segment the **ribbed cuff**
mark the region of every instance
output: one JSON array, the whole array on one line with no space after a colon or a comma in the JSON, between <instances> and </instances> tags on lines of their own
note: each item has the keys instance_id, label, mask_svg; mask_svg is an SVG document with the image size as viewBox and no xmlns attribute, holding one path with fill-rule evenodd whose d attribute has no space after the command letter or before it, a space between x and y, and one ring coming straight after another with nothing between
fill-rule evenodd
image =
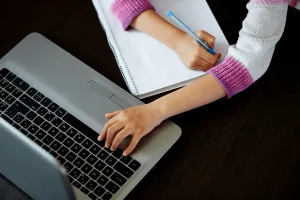
<instances>
[{"instance_id":1,"label":"ribbed cuff","mask_svg":"<svg viewBox=\"0 0 300 200\"><path fill-rule=\"evenodd\" d=\"M144 11L150 9L154 9L154 7L146 0L116 0L112 5L111 10L114 15L119 19L122 24L123 29L126 30L129 26L134 18L140 14Z\"/></svg>"},{"instance_id":2,"label":"ribbed cuff","mask_svg":"<svg viewBox=\"0 0 300 200\"><path fill-rule=\"evenodd\" d=\"M254 81L249 72L244 66L243 64L231 57L227 56L223 62L208 71L209 74L211 74L218 80L225 90L228 98L229 98L238 93L244 90L250 86Z\"/></svg>"}]
</instances>

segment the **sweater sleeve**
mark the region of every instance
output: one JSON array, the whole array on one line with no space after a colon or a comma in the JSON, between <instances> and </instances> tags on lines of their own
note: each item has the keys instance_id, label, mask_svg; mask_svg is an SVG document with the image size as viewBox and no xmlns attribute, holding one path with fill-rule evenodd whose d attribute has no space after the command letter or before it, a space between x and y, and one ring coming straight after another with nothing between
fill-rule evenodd
<instances>
[{"instance_id":1,"label":"sweater sleeve","mask_svg":"<svg viewBox=\"0 0 300 200\"><path fill-rule=\"evenodd\" d=\"M129 26L134 18L140 14L144 11L150 9L154 9L154 7L150 4L148 0L114 0L116 1L112 4L111 9L112 13L118 18L121 23L124 30L126 30Z\"/></svg>"},{"instance_id":2,"label":"sweater sleeve","mask_svg":"<svg viewBox=\"0 0 300 200\"><path fill-rule=\"evenodd\" d=\"M239 33L239 37L237 43L229 47L228 54L223 62L208 71L208 73L213 75L218 80L225 90L228 98L244 90L261 77L266 71L271 61L275 48L275 46L281 37L283 33L285 25L288 6L288 0L252 0L247 4L248 14Z\"/></svg>"}]
</instances>

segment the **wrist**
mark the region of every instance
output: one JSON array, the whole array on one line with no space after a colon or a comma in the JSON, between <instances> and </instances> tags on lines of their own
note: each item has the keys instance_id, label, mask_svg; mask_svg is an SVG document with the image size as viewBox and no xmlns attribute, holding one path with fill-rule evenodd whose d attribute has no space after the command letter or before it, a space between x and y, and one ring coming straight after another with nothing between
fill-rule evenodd
<instances>
[{"instance_id":1,"label":"wrist","mask_svg":"<svg viewBox=\"0 0 300 200\"><path fill-rule=\"evenodd\" d=\"M172 37L171 35L170 39L171 37L170 42L171 43L169 47L173 50L173 51L178 52L179 49L181 48L180 45L182 42L183 38L185 38L185 35L186 33L179 29L175 27L176 31L174 31Z\"/></svg>"},{"instance_id":2,"label":"wrist","mask_svg":"<svg viewBox=\"0 0 300 200\"><path fill-rule=\"evenodd\" d=\"M149 107L154 114L155 112L155 116L162 121L170 117L170 113L169 113L166 105L158 99L158 100L152 102L148 104Z\"/></svg>"}]
</instances>

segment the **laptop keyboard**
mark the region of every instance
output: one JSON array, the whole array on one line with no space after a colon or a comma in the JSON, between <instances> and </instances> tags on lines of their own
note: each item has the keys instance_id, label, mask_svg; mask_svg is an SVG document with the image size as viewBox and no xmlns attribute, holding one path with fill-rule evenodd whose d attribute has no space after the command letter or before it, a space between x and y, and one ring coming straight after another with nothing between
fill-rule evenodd
<instances>
[{"instance_id":1,"label":"laptop keyboard","mask_svg":"<svg viewBox=\"0 0 300 200\"><path fill-rule=\"evenodd\" d=\"M94 131L57 104L11 72L7 68L0 69L0 111L1 117L56 158L66 169L68 173L70 181L73 185L94 200L109 200L126 182L140 166L139 162L129 156L123 157L122 150L118 149L113 152L104 147L104 142L97 141L97 135Z\"/></svg>"}]
</instances>

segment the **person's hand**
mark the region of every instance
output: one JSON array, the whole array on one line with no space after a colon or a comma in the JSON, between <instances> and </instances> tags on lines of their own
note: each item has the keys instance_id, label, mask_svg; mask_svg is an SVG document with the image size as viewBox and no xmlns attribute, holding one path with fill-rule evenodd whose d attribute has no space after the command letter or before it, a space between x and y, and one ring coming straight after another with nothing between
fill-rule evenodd
<instances>
[{"instance_id":1,"label":"person's hand","mask_svg":"<svg viewBox=\"0 0 300 200\"><path fill-rule=\"evenodd\" d=\"M126 110L112 112L105 115L106 118L109 119L106 123L98 139L100 142L106 138L105 147L107 148L111 148L112 151L116 150L116 149L122 141L122 140L128 136L133 136L128 146L122 155L126 156L130 154L134 149L142 137L146 135L162 122L164 118L157 108L151 104L145 104L145 105L133 107Z\"/></svg>"},{"instance_id":2,"label":"person's hand","mask_svg":"<svg viewBox=\"0 0 300 200\"><path fill-rule=\"evenodd\" d=\"M214 56L210 53L193 39L191 36L186 33L183 33L182 35L176 43L175 51L184 64L190 69L192 69L206 71L211 68L215 66L218 60L221 56L221 54L217 53ZM199 38L207 43L209 47L214 48L215 37L204 31L199 31L195 33Z\"/></svg>"}]
</instances>

